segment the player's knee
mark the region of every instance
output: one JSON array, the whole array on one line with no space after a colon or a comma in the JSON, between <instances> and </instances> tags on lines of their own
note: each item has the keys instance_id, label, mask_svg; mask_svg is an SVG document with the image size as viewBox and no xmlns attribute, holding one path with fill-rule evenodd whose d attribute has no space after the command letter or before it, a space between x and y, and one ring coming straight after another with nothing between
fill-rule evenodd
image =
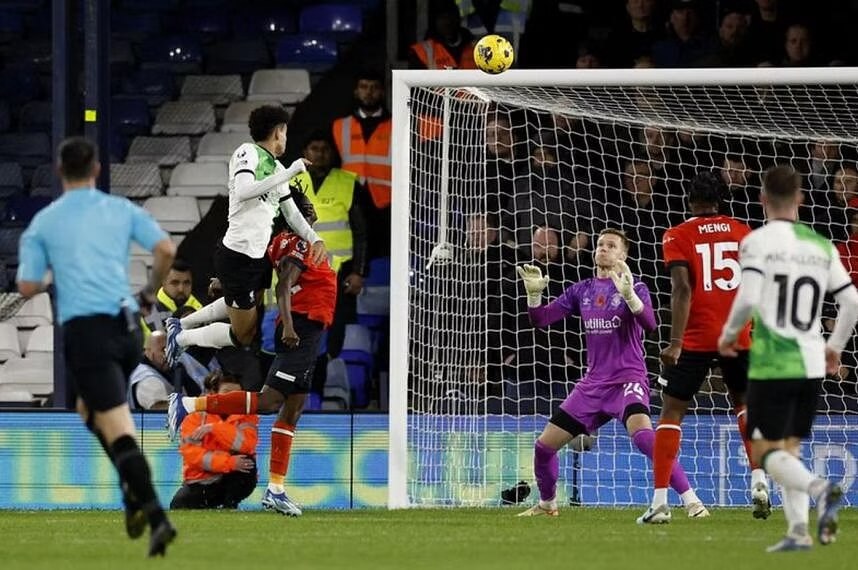
<instances>
[{"instance_id":1,"label":"player's knee","mask_svg":"<svg viewBox=\"0 0 858 570\"><path fill-rule=\"evenodd\" d=\"M285 400L282 394L275 390L267 389L259 393L258 402L258 411L264 413L272 413L280 410Z\"/></svg>"}]
</instances>

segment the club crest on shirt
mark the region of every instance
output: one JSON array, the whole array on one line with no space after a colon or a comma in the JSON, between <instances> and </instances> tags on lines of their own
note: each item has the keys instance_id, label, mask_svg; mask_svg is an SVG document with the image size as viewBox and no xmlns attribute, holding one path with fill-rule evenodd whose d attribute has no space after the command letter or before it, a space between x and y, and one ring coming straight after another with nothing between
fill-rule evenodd
<instances>
[{"instance_id":1,"label":"club crest on shirt","mask_svg":"<svg viewBox=\"0 0 858 570\"><path fill-rule=\"evenodd\" d=\"M615 293L612 297L610 303L611 307L615 308L619 307L622 302L622 298L620 294L619 293Z\"/></svg>"},{"instance_id":2,"label":"club crest on shirt","mask_svg":"<svg viewBox=\"0 0 858 570\"><path fill-rule=\"evenodd\" d=\"M295 249L300 253L306 253L307 251L307 242L304 240L298 240L296 244Z\"/></svg>"}]
</instances>

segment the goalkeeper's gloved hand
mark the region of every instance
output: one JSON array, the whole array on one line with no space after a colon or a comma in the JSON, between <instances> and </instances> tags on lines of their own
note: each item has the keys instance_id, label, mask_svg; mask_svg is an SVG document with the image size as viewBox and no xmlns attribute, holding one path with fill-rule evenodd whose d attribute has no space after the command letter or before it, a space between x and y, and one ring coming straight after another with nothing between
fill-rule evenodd
<instances>
[{"instance_id":1,"label":"goalkeeper's gloved hand","mask_svg":"<svg viewBox=\"0 0 858 570\"><path fill-rule=\"evenodd\" d=\"M626 302L632 312L636 314L640 313L643 308L643 303L634 291L632 274L628 266L624 261L619 261L609 273L609 274L616 288Z\"/></svg>"},{"instance_id":2,"label":"goalkeeper's gloved hand","mask_svg":"<svg viewBox=\"0 0 858 570\"><path fill-rule=\"evenodd\" d=\"M541 270L535 266L526 264L516 268L517 272L523 281L527 295L527 301L528 307L537 307L541 305L541 300L542 292L547 286L549 279L547 275L543 276Z\"/></svg>"}]
</instances>

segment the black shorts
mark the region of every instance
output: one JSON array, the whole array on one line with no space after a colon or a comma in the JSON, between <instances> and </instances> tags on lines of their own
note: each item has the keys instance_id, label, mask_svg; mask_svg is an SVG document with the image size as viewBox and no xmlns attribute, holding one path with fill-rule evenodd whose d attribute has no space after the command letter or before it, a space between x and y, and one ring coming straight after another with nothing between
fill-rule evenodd
<instances>
[{"instance_id":1,"label":"black shorts","mask_svg":"<svg viewBox=\"0 0 858 570\"><path fill-rule=\"evenodd\" d=\"M254 308L260 300L256 298L256 292L268 289L271 285L273 270L271 264L266 256L256 259L230 249L219 242L215 252L214 261L216 274L221 284L225 301L227 306L245 310Z\"/></svg>"},{"instance_id":2,"label":"black shorts","mask_svg":"<svg viewBox=\"0 0 858 570\"><path fill-rule=\"evenodd\" d=\"M293 394L304 394L310 391L315 366L318 356L320 339L324 328L322 323L310 319L302 315L293 314L293 326L300 340L298 345L291 349L286 347L281 341L282 325L278 325L275 334L275 345L276 355L268 373L265 384L286 396Z\"/></svg>"},{"instance_id":3,"label":"black shorts","mask_svg":"<svg viewBox=\"0 0 858 570\"><path fill-rule=\"evenodd\" d=\"M713 367L720 367L725 383L731 393L743 393L747 391L748 377L749 355L748 351L740 351L737 357L733 358L724 357L716 352L707 352L687 351L683 350L676 365L665 367L659 380L664 394L686 402L691 401L697 393Z\"/></svg>"},{"instance_id":4,"label":"black shorts","mask_svg":"<svg viewBox=\"0 0 858 570\"><path fill-rule=\"evenodd\" d=\"M750 380L747 395L747 432L751 439L761 439L776 441L790 437L805 438L810 436L816 412L821 379L784 379L780 380Z\"/></svg>"},{"instance_id":5,"label":"black shorts","mask_svg":"<svg viewBox=\"0 0 858 570\"><path fill-rule=\"evenodd\" d=\"M117 316L100 315L74 318L63 324L64 351L68 380L75 394L80 397L90 411L107 411L127 402L127 385L129 376L142 358L142 334L139 327L129 332L127 319L121 314ZM140 323L138 314L134 323Z\"/></svg>"}]
</instances>

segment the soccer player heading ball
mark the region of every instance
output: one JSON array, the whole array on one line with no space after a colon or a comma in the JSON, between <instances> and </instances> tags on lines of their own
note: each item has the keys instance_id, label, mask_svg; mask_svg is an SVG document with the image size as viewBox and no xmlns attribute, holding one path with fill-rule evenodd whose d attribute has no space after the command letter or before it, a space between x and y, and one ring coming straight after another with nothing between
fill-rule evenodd
<instances>
[{"instance_id":1,"label":"soccer player heading ball","mask_svg":"<svg viewBox=\"0 0 858 570\"><path fill-rule=\"evenodd\" d=\"M628 241L622 230L606 229L600 233L595 251L596 277L572 284L562 296L545 306L541 306L541 295L548 282L537 267L526 265L517 269L524 283L531 322L538 327L545 327L570 316L580 316L585 331L587 356L587 372L552 417L535 443L534 470L540 494L540 502L518 516L558 515L556 493L559 465L557 452L577 436L583 434L589 435L612 418L622 422L636 447L648 457L652 458L655 437L649 414L649 386L643 348L643 332L655 329L656 323L648 288L643 282L634 280L625 261L628 251ZM680 465L675 462L670 479L671 485L680 495L690 518L708 517L708 511L696 495Z\"/></svg>"}]
</instances>

